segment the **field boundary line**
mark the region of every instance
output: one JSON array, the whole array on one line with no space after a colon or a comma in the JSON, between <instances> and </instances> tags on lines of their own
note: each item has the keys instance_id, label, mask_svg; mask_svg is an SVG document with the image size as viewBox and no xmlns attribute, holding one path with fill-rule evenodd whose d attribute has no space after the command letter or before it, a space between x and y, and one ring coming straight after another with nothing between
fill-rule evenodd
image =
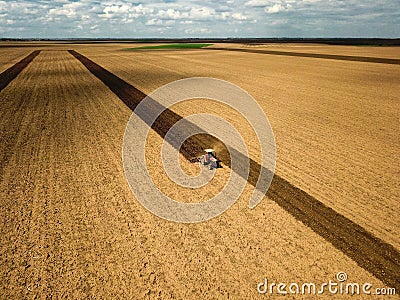
<instances>
[{"instance_id":1,"label":"field boundary line","mask_svg":"<svg viewBox=\"0 0 400 300\"><path fill-rule=\"evenodd\" d=\"M369 57L340 55L330 54L308 53L300 52L278 51L274 50L252 49L230 48L216 47L211 48L204 48L198 50L207 50L232 51L252 53L273 55L284 56L300 57L311 58L325 59L336 60L348 61L361 62L376 63L387 64L391 64L400 65L400 59L390 58Z\"/></svg>"},{"instance_id":2,"label":"field boundary line","mask_svg":"<svg viewBox=\"0 0 400 300\"><path fill-rule=\"evenodd\" d=\"M2 91L10 82L16 78L21 71L26 68L31 61L40 53L40 50L36 50L32 52L27 56L0 74L0 91Z\"/></svg>"},{"instance_id":3,"label":"field boundary line","mask_svg":"<svg viewBox=\"0 0 400 300\"><path fill-rule=\"evenodd\" d=\"M266 196L275 202L282 208L304 224L354 261L361 267L389 286L400 290L400 253L393 246L378 238L362 227L324 204L311 195L295 186L283 178L275 174ZM100 80L129 108L133 111L136 107L147 95L138 89L99 65L85 56L73 50L67 50L70 54L80 61L92 74ZM180 120L185 121L182 117L169 109L165 110L151 127L163 138L171 126ZM200 139L195 139L178 149L186 159L190 159L195 153L216 142L210 135ZM250 158L250 174L248 178L249 183L256 187L258 175L262 166ZM224 157L220 157L221 161L230 168L230 162ZM152 106L160 107L161 104L153 100ZM198 126L186 120L193 128ZM243 155L238 150L234 149L237 155ZM238 174L243 177L247 174Z\"/></svg>"}]
</instances>

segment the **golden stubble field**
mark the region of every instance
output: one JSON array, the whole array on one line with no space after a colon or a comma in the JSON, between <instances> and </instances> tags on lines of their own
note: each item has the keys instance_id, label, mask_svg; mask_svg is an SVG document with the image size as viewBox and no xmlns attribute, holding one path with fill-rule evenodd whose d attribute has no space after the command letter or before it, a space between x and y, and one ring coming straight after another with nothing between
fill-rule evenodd
<instances>
[{"instance_id":1,"label":"golden stubble field","mask_svg":"<svg viewBox=\"0 0 400 300\"><path fill-rule=\"evenodd\" d=\"M220 217L198 224L177 224L156 217L144 209L131 193L124 177L121 161L122 137L131 112L111 91L68 52L55 50L75 49L145 93L173 80L195 76L210 76L230 81L247 90L260 104L268 116L275 134L277 146L277 174L400 250L398 229L400 224L397 214L399 155L398 94L400 71L398 66L374 64L215 51L185 51L127 52L119 50L127 45L75 46L52 46L38 55L1 93L1 178L0 189L2 205L1 220L0 296L6 298L64 297L135 298L218 298L251 299L259 297L255 286L266 277L273 282L325 282L344 270L354 282L369 282L378 288L385 285L266 197L254 211L247 208L248 199L254 188L248 184L237 203ZM181 191L160 172L160 153L161 137L153 132L148 138L147 158L151 175L164 191L182 201L188 201L188 191ZM201 200L206 196L218 192L229 173L229 168L222 168L209 187L193 195L193 200ZM226 117L240 131L249 133L249 127L235 112L215 104L212 113ZM10 59L0 61L3 70L28 54L30 50L16 48L8 51ZM194 100L171 108L182 116L202 112ZM258 161L259 148L253 134L246 137L250 157ZM180 158L185 169L195 172L195 166Z\"/></svg>"}]
</instances>

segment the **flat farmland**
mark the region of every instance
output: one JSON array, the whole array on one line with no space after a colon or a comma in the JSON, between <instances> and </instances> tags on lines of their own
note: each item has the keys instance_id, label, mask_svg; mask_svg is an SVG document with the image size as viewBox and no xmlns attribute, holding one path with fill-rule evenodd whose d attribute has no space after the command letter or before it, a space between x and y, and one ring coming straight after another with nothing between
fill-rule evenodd
<instances>
[{"instance_id":1,"label":"flat farmland","mask_svg":"<svg viewBox=\"0 0 400 300\"><path fill-rule=\"evenodd\" d=\"M0 63L0 72L2 72L12 66L30 53L32 50L28 48L29 49L23 48L0 48L1 50Z\"/></svg>"},{"instance_id":2,"label":"flat farmland","mask_svg":"<svg viewBox=\"0 0 400 300\"><path fill-rule=\"evenodd\" d=\"M399 59L400 55L400 51L398 47L394 46L338 46L332 45L310 44L301 44L280 43L276 44L214 44L209 48L215 48L219 47L230 48L249 49L262 50L283 51L288 52L313 53L319 54L342 55L367 57L390 58Z\"/></svg>"},{"instance_id":3,"label":"flat farmland","mask_svg":"<svg viewBox=\"0 0 400 300\"><path fill-rule=\"evenodd\" d=\"M161 51L125 51L131 45L112 44L108 45L56 45L33 47L41 53L1 92L0 197L2 204L1 219L0 294L2 298L68 297L178 299L222 298L258 299L257 284L267 278L273 282L326 282L340 271L345 271L353 282L369 282L375 287L386 287L384 276L373 273L358 261L279 205L269 193L253 211L246 204L255 187L248 183L237 202L224 214L207 222L192 224L175 223L156 217L142 207L130 190L125 178L121 161L124 130L132 111L101 81L67 50L73 49L146 94L171 81L197 76L215 77L235 83L253 96L267 115L274 131L277 148L277 175L394 248L400 250L398 207L399 189L399 86L400 70L397 65L342 61L213 50ZM152 129L146 143L146 157L150 174L161 190L180 201L201 201L220 191L230 174L228 166L217 170L217 178L194 194L168 180L162 168L160 154L163 137ZM183 117L204 112L224 117L244 135L250 158L259 164L260 148L248 123L233 109L203 99L189 101L171 107L171 111ZM10 60L3 63L11 65L30 53L23 48L6 48ZM190 164L181 152L181 166L190 173L196 173L196 165ZM326 53L343 52L345 47L327 47ZM331 298L328 293L317 298Z\"/></svg>"},{"instance_id":4,"label":"flat farmland","mask_svg":"<svg viewBox=\"0 0 400 300\"><path fill-rule=\"evenodd\" d=\"M400 71L398 66L292 57L278 57L262 54L201 51L111 52L107 51L103 53L81 50L84 54L144 92L149 93L158 87L171 81L196 76L209 76L229 81L245 89L258 101L266 113L274 131L278 150L277 172L294 184L362 225L400 249L400 241L397 229L400 225L400 219L396 217L397 203L400 192L398 182L399 163L394 159L399 153L399 107L397 91L400 86ZM180 115L196 113L200 107L189 103L177 111ZM223 108L214 112L234 122L235 115L225 114ZM248 147L257 147L258 143L253 139ZM355 211L368 210L367 214L351 213ZM246 126L243 121L235 127ZM256 150L252 159L257 160Z\"/></svg>"}]
</instances>

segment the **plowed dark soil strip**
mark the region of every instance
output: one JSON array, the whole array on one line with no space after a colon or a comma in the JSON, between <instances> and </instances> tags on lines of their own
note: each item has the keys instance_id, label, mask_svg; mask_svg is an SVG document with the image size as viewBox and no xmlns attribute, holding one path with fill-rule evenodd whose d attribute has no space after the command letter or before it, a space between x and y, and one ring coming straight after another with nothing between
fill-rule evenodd
<instances>
[{"instance_id":1,"label":"plowed dark soil strip","mask_svg":"<svg viewBox=\"0 0 400 300\"><path fill-rule=\"evenodd\" d=\"M301 190L279 176L275 175L267 194L267 196L296 218L302 222L352 259L359 265L390 286L400 289L400 253L392 246L374 236L362 227L325 205L312 196ZM146 94L136 88L76 51L68 50L71 54L79 60L87 69L107 86L133 111ZM178 150L188 159L208 147L218 142L211 136L204 135L195 137ZM151 127L163 138L171 126L183 118L167 108ZM250 159L250 175L248 181L255 187L261 166L256 162ZM223 163L229 166L230 162L228 154L221 152L219 156ZM148 106L149 111L161 105L155 101ZM195 124L186 121L187 128L197 128ZM233 170L245 178L245 174L241 174L241 170ZM145 121L147 116L139 116Z\"/></svg>"},{"instance_id":2,"label":"plowed dark soil strip","mask_svg":"<svg viewBox=\"0 0 400 300\"><path fill-rule=\"evenodd\" d=\"M16 78L19 73L40 53L40 50L35 50L23 59L6 70L0 74L0 91L8 85L12 80Z\"/></svg>"},{"instance_id":3,"label":"plowed dark soil strip","mask_svg":"<svg viewBox=\"0 0 400 300\"><path fill-rule=\"evenodd\" d=\"M400 59L389 58L367 57L349 56L328 54L306 53L296 52L276 51L272 50L252 49L228 48L224 48L214 47L212 48L203 48L206 50L214 50L235 51L253 53L274 55L283 56L304 57L311 58L315 58L337 60L351 61L360 62L379 63L386 64L400 64Z\"/></svg>"}]
</instances>

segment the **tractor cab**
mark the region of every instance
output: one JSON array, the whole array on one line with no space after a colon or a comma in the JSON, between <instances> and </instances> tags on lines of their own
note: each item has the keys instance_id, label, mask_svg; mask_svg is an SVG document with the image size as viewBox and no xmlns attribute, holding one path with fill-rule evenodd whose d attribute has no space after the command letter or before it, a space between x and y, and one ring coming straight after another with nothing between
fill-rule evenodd
<instances>
[{"instance_id":1,"label":"tractor cab","mask_svg":"<svg viewBox=\"0 0 400 300\"><path fill-rule=\"evenodd\" d=\"M205 149L204 151L205 153L201 156L199 160L201 164L206 165L204 166L209 166L209 169L212 170L215 168L217 168L221 167L220 165L220 161L217 159L216 154L214 149Z\"/></svg>"}]
</instances>

